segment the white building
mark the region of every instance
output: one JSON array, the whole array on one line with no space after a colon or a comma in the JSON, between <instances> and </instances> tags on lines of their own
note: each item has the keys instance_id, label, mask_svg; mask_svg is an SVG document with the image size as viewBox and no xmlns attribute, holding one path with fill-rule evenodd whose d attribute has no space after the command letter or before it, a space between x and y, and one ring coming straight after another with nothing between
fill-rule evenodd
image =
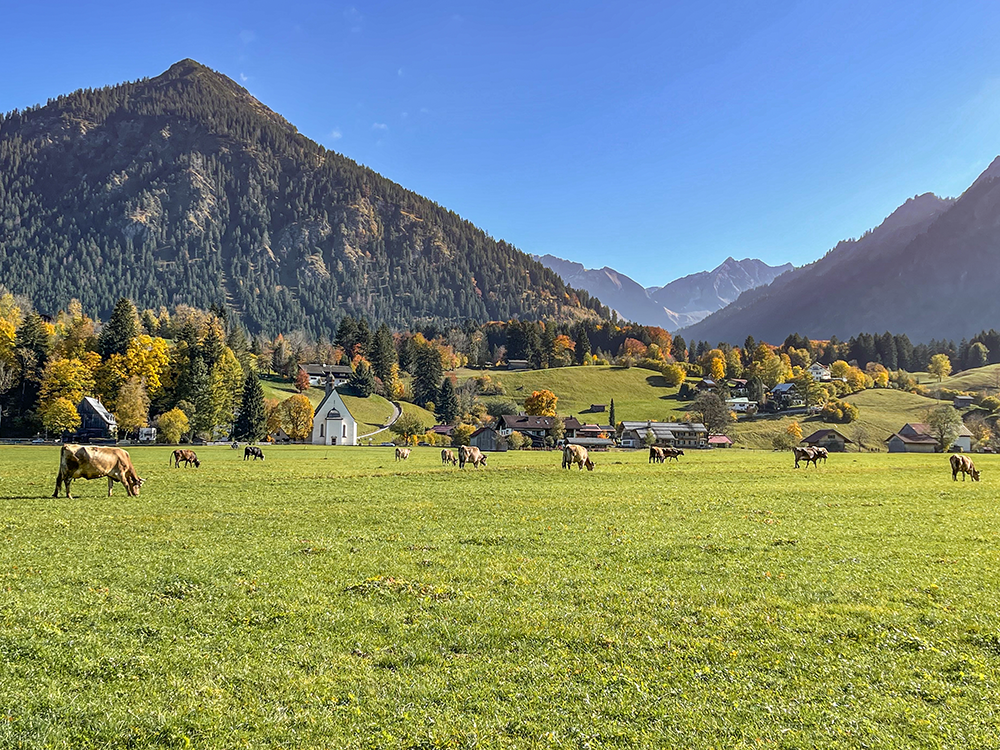
<instances>
[{"instance_id":1,"label":"white building","mask_svg":"<svg viewBox=\"0 0 1000 750\"><path fill-rule=\"evenodd\" d=\"M332 376L327 379L326 394L314 413L311 443L318 445L357 445L357 422L348 409L344 401L334 387Z\"/></svg>"},{"instance_id":2,"label":"white building","mask_svg":"<svg viewBox=\"0 0 1000 750\"><path fill-rule=\"evenodd\" d=\"M811 375L814 381L819 382L831 382L831 373L830 369L817 362L812 364L807 370Z\"/></svg>"}]
</instances>

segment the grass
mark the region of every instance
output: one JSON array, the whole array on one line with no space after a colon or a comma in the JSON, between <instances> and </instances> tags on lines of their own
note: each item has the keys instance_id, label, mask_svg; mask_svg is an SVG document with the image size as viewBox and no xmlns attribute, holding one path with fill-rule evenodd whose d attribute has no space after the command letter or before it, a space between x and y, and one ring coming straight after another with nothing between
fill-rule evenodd
<instances>
[{"instance_id":1,"label":"grass","mask_svg":"<svg viewBox=\"0 0 1000 750\"><path fill-rule=\"evenodd\" d=\"M944 455L835 455L821 468L793 470L789 453L730 451L690 452L679 464L650 466L641 452L600 454L595 472L561 472L556 452L491 454L486 471L442 468L435 449L415 449L408 463L395 463L391 448L271 447L262 465L225 448L201 448L202 469L168 469L169 447L133 448L132 457L147 482L140 498L105 497L103 481L74 483L78 499L50 499L58 456L52 447L4 447L0 449L1 598L0 747L246 747L430 748L649 747L988 748L996 744L1000 682L1000 593L994 577L1000 554L996 456L976 457L985 481L953 483Z\"/></svg>"},{"instance_id":2,"label":"grass","mask_svg":"<svg viewBox=\"0 0 1000 750\"><path fill-rule=\"evenodd\" d=\"M994 364L968 370L942 380L940 387L954 390L971 391L984 391L993 395L1000 390L1000 364ZM938 386L937 380L931 377L927 385L930 389Z\"/></svg>"},{"instance_id":3,"label":"grass","mask_svg":"<svg viewBox=\"0 0 1000 750\"><path fill-rule=\"evenodd\" d=\"M517 372L489 371L490 376L504 383L508 396L522 403L534 390L549 389L559 398L557 409L561 415L579 415L584 422L608 421L610 414L589 413L590 405L596 403L610 404L611 398L615 400L617 421L655 419L662 421L673 421L682 417L685 409L685 403L675 398L679 389L667 386L661 375L653 371L640 368L625 369L608 366L588 366ZM480 371L461 370L457 372L460 381L480 375Z\"/></svg>"}]
</instances>

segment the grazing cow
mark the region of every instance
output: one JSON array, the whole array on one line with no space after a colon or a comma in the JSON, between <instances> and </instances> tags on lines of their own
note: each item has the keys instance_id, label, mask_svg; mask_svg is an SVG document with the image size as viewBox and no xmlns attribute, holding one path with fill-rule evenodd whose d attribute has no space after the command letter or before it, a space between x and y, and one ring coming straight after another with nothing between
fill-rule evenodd
<instances>
[{"instance_id":1,"label":"grazing cow","mask_svg":"<svg viewBox=\"0 0 1000 750\"><path fill-rule=\"evenodd\" d=\"M255 462L258 458L262 461L266 460L261 448L254 446L246 446L244 452L244 461L248 460L251 456Z\"/></svg>"},{"instance_id":2,"label":"grazing cow","mask_svg":"<svg viewBox=\"0 0 1000 750\"><path fill-rule=\"evenodd\" d=\"M123 484L129 496L137 497L144 480L139 477L133 466L128 452L120 448L71 444L64 444L61 450L60 465L53 497L59 497L60 486L65 485L66 498L71 498L70 491L71 482L76 478L91 479L108 477L108 497L112 495L113 482L117 481Z\"/></svg>"},{"instance_id":3,"label":"grazing cow","mask_svg":"<svg viewBox=\"0 0 1000 750\"><path fill-rule=\"evenodd\" d=\"M589 457L587 449L582 446L576 445L566 445L563 452L562 468L567 469L576 464L581 472L585 465L588 471L593 471L595 464Z\"/></svg>"},{"instance_id":4,"label":"grazing cow","mask_svg":"<svg viewBox=\"0 0 1000 750\"><path fill-rule=\"evenodd\" d=\"M453 450L447 449L442 449L441 454L442 463L445 464L457 465L458 460Z\"/></svg>"},{"instance_id":5,"label":"grazing cow","mask_svg":"<svg viewBox=\"0 0 1000 750\"><path fill-rule=\"evenodd\" d=\"M237 451L240 446L239 442L234 440L231 445L230 448Z\"/></svg>"},{"instance_id":6,"label":"grazing cow","mask_svg":"<svg viewBox=\"0 0 1000 750\"><path fill-rule=\"evenodd\" d=\"M458 460L459 458L459 468L463 468L467 462L471 462L474 468L481 466L487 467L487 457L482 453L478 447L472 446L461 446L459 449Z\"/></svg>"},{"instance_id":7,"label":"grazing cow","mask_svg":"<svg viewBox=\"0 0 1000 750\"><path fill-rule=\"evenodd\" d=\"M175 468L179 466L180 462L185 462L186 469L192 462L196 468L200 467L200 462L197 457L195 451L183 449L178 449L173 452L170 462Z\"/></svg>"},{"instance_id":8,"label":"grazing cow","mask_svg":"<svg viewBox=\"0 0 1000 750\"><path fill-rule=\"evenodd\" d=\"M684 455L684 450L672 447L666 447L662 449L662 452L664 459L673 459L679 461L679 457Z\"/></svg>"},{"instance_id":9,"label":"grazing cow","mask_svg":"<svg viewBox=\"0 0 1000 750\"><path fill-rule=\"evenodd\" d=\"M960 454L953 454L950 458L950 462L953 475L953 480L957 482L957 473L962 472L964 482L967 474L971 476L973 481L980 482L980 472L976 469L972 460L968 456Z\"/></svg>"},{"instance_id":10,"label":"grazing cow","mask_svg":"<svg viewBox=\"0 0 1000 750\"><path fill-rule=\"evenodd\" d=\"M403 461L407 460L412 449L406 448L397 447L395 451L395 461Z\"/></svg>"},{"instance_id":11,"label":"grazing cow","mask_svg":"<svg viewBox=\"0 0 1000 750\"><path fill-rule=\"evenodd\" d=\"M828 457L828 449L823 447L815 447L813 449L815 456L814 465L816 464L816 460L823 460L825 464Z\"/></svg>"},{"instance_id":12,"label":"grazing cow","mask_svg":"<svg viewBox=\"0 0 1000 750\"><path fill-rule=\"evenodd\" d=\"M650 446L649 451L649 458L648 463L664 463L664 452L662 448L655 446Z\"/></svg>"},{"instance_id":13,"label":"grazing cow","mask_svg":"<svg viewBox=\"0 0 1000 750\"><path fill-rule=\"evenodd\" d=\"M794 447L793 451L795 459L795 469L799 468L799 462L803 460L806 462L807 468L811 461L815 468L818 457L814 449L810 447L800 448L802 447Z\"/></svg>"}]
</instances>

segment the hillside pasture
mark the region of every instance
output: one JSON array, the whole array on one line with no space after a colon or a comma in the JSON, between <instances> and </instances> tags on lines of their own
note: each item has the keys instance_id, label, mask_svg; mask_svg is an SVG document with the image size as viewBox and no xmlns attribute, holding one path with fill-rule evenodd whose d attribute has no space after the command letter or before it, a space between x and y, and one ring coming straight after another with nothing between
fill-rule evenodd
<instances>
[{"instance_id":1,"label":"hillside pasture","mask_svg":"<svg viewBox=\"0 0 1000 750\"><path fill-rule=\"evenodd\" d=\"M944 379L940 382L940 387L954 390L969 391L983 391L994 395L1000 392L1000 363L967 370ZM924 381L926 386L931 389L938 386L937 380L928 376L928 380Z\"/></svg>"},{"instance_id":2,"label":"hillside pasture","mask_svg":"<svg viewBox=\"0 0 1000 750\"><path fill-rule=\"evenodd\" d=\"M486 471L441 467L438 450L416 448L406 464L395 464L391 448L287 447L270 447L266 463L247 463L225 447L200 449L201 469L169 469L166 447L136 447L130 452L145 482L140 498L107 497L103 481L74 483L75 500L51 498L59 450L49 447L0 447L2 618L2 747L99 748L168 747L509 748L649 747L986 748L995 746L1000 668L998 457L976 456L983 482L952 482L946 456L839 454L817 468L794 470L790 452L692 451L677 464L647 465L645 452L598 454L595 472L562 471L558 451L492 454Z\"/></svg>"},{"instance_id":3,"label":"hillside pasture","mask_svg":"<svg viewBox=\"0 0 1000 750\"><path fill-rule=\"evenodd\" d=\"M661 421L674 421L683 417L686 402L677 399L678 388L668 387L659 373L641 368L622 368L610 366L581 366L525 371L490 370L487 374L503 383L508 397L522 403L535 390L549 389L559 398L557 409L562 416L576 415L583 422L595 422L606 423L610 416L607 412L589 413L590 405L600 403L610 405L611 398L615 400L617 421L655 419ZM460 382L484 373L465 369L456 372Z\"/></svg>"}]
</instances>

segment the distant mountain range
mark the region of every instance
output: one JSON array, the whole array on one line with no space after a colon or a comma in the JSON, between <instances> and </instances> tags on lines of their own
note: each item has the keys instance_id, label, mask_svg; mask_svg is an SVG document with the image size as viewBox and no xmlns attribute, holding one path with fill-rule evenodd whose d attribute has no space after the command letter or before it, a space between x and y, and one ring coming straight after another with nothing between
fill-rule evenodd
<instances>
[{"instance_id":1,"label":"distant mountain range","mask_svg":"<svg viewBox=\"0 0 1000 750\"><path fill-rule=\"evenodd\" d=\"M889 332L908 335L912 340L957 339L1000 325L1000 160L999 156L957 200L926 193L909 199L876 228L856 240L843 241L817 261L778 278L769 284L744 293L732 304L682 331L688 339L741 343L748 334L776 344L794 332L813 338L848 337L861 332Z\"/></svg>"},{"instance_id":2,"label":"distant mountain range","mask_svg":"<svg viewBox=\"0 0 1000 750\"><path fill-rule=\"evenodd\" d=\"M713 270L692 274L675 280L664 286L646 288L631 278L611 268L587 269L581 264L549 255L531 256L560 275L565 283L575 288L585 290L616 310L625 319L646 325L655 325L671 330L694 324L737 299L741 293L768 283L780 275L793 269L792 263L772 267L757 259L734 260L731 256Z\"/></svg>"}]
</instances>

